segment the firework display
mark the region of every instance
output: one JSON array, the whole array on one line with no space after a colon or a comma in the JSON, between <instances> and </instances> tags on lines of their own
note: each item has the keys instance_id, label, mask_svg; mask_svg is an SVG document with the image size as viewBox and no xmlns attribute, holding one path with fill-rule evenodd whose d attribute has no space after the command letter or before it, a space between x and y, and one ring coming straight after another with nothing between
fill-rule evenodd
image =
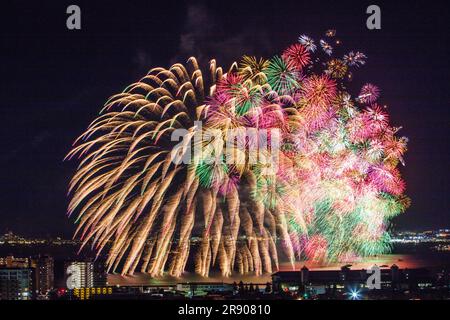
<instances>
[{"instance_id":1,"label":"firework display","mask_svg":"<svg viewBox=\"0 0 450 320\"><path fill-rule=\"evenodd\" d=\"M350 261L357 257L384 253L390 250L389 221L408 207L409 199L404 195L405 185L397 168L406 150L407 138L397 136L398 128L390 126L386 107L377 104L381 92L374 84L365 84L354 98L346 87L352 71L365 64L366 55L352 51L337 58L338 49L329 44L336 32L330 29L326 34L327 40L316 41L304 34L280 55L267 60L246 56L225 71L211 60L206 74L193 57L185 65L176 64L168 69L154 68L144 77L107 101L101 114L77 140L67 158L79 157L81 162L70 184L69 214L76 212L77 234L83 241L82 248L89 244L99 254L107 250L109 271L131 274L138 270L156 277L165 274L180 276L191 264L196 273L207 277L212 268L217 268L225 277L235 272L260 274L277 270L281 260L295 261L302 259L321 261ZM252 151L263 143L271 146L260 152ZM242 131L246 133L243 137L235 134Z\"/></svg>"}]
</instances>

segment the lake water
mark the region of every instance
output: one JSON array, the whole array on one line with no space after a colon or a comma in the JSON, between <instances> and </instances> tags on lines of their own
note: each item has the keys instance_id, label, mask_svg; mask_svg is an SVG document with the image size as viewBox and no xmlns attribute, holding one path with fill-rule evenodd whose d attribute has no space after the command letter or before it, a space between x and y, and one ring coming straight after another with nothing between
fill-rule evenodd
<instances>
[{"instance_id":1,"label":"lake water","mask_svg":"<svg viewBox=\"0 0 450 320\"><path fill-rule=\"evenodd\" d=\"M257 283L262 284L271 281L271 274L264 274L260 276L256 276L252 274L241 275L237 274L230 277L224 277L218 272L212 272L208 278L202 277L194 273L185 272L181 278L176 278L168 276L156 279L152 279L148 274L137 273L131 276L123 276L115 274L109 274L108 279L109 285L131 286L150 285L170 285L182 282L224 282L231 283L234 281L238 282L242 280L245 283ZM364 258L351 263L351 269L367 269L371 267L375 264L380 267L391 267L394 263L400 268L407 268L411 269L418 268L434 268L446 266L450 266L450 253L446 252L436 253L432 252L428 253L398 254L390 254ZM304 265L311 270L333 270L340 269L345 263L324 264L308 261L302 261L296 263L293 268L290 263L281 263L280 267L280 271L300 270Z\"/></svg>"},{"instance_id":2,"label":"lake water","mask_svg":"<svg viewBox=\"0 0 450 320\"><path fill-rule=\"evenodd\" d=\"M428 245L418 245L414 246L394 247L394 253L372 257L364 258L350 263L352 269L356 269L369 268L375 264L379 266L385 266L389 267L393 264L397 265L401 268L433 268L437 267L450 266L450 252L433 252ZM251 282L260 284L271 281L271 274L265 274L258 276L251 274L242 275L236 274L230 277L222 277L220 273L212 271L207 279L190 272L185 272L181 278L176 278L167 276L157 279L153 279L146 274L138 273L132 276L122 276L115 274L108 275L108 283L111 285L132 286L151 285L172 285L181 282L225 282L229 283L242 281L247 283ZM0 246L0 256L12 254L18 257L35 255L41 253L51 254L55 259L55 279L58 285L64 286L64 277L63 262L67 260L77 259L81 259L85 256L89 256L89 252L85 252L82 256L77 255L78 246ZM347 263L323 264L307 261L301 261L294 265L294 270L300 270L304 265L313 270L339 269ZM280 264L280 271L287 271L293 269L290 263L284 262Z\"/></svg>"}]
</instances>

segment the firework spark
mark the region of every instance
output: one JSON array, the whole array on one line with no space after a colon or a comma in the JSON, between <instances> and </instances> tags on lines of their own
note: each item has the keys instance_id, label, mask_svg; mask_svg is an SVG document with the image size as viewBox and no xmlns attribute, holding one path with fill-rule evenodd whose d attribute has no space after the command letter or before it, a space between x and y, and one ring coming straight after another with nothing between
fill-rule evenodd
<instances>
[{"instance_id":1,"label":"firework spark","mask_svg":"<svg viewBox=\"0 0 450 320\"><path fill-rule=\"evenodd\" d=\"M365 63L366 55L360 52L353 53L355 52L352 51L345 55L344 55L343 59L345 63L350 66L354 66L358 67L364 65Z\"/></svg>"},{"instance_id":2,"label":"firework spark","mask_svg":"<svg viewBox=\"0 0 450 320\"><path fill-rule=\"evenodd\" d=\"M312 55L316 48L312 39L302 34L298 43L291 46L280 56L267 60L244 56L239 66L235 63L227 70L218 67L215 60L210 61L208 77L192 57L184 64L176 63L168 69L154 68L144 77L107 101L100 115L77 140L67 158L79 157L80 164L69 186L70 197L69 214L77 212L75 236L80 237L83 243L81 249L89 244L99 254L107 250L109 270L131 275L137 270L158 277L166 273L179 277L188 267L188 261L193 261L195 272L206 277L212 268L218 268L225 277L237 272L268 273L278 269L280 251L291 262L304 258L321 261L348 261L356 257L383 253L389 250L389 220L405 210L410 201L404 194L405 184L397 167L406 152L407 138L395 136L400 128L391 127L386 109L374 104L379 95L379 88L366 84L358 97L352 98L343 85L349 67L364 65L365 54L351 52L342 59L330 57L328 61L306 68L314 60ZM320 44L327 55L332 55L332 47L321 39ZM263 144L271 146L255 154L254 147ZM273 157L277 150L277 162Z\"/></svg>"},{"instance_id":3,"label":"firework spark","mask_svg":"<svg viewBox=\"0 0 450 320\"><path fill-rule=\"evenodd\" d=\"M305 35L301 35L298 40L300 44L301 44L309 51L314 53L317 48L317 46L315 44L314 40L309 37Z\"/></svg>"},{"instance_id":4,"label":"firework spark","mask_svg":"<svg viewBox=\"0 0 450 320\"><path fill-rule=\"evenodd\" d=\"M320 40L320 45L322 49L327 55L331 56L331 55L333 51L333 47L327 42L323 40Z\"/></svg>"}]
</instances>

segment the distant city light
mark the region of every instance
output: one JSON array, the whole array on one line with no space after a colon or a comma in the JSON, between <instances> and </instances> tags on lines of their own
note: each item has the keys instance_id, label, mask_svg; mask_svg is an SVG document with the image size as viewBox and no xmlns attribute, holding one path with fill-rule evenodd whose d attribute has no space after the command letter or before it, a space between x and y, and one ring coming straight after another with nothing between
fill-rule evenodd
<instances>
[{"instance_id":1,"label":"distant city light","mask_svg":"<svg viewBox=\"0 0 450 320\"><path fill-rule=\"evenodd\" d=\"M350 292L350 296L351 300L360 300L360 295L359 290L351 290Z\"/></svg>"}]
</instances>

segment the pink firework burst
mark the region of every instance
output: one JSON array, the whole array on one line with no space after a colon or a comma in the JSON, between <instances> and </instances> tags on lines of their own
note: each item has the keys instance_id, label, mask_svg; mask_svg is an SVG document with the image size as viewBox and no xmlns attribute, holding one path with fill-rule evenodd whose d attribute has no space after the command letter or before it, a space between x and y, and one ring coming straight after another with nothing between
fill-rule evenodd
<instances>
[{"instance_id":1,"label":"pink firework burst","mask_svg":"<svg viewBox=\"0 0 450 320\"><path fill-rule=\"evenodd\" d=\"M286 121L286 114L284 110L279 105L275 104L271 104L270 102L265 101L258 107L253 109L248 113L247 117L252 125L256 128L263 129L275 128L284 129Z\"/></svg>"},{"instance_id":2,"label":"pink firework burst","mask_svg":"<svg viewBox=\"0 0 450 320\"><path fill-rule=\"evenodd\" d=\"M368 174L368 178L369 182L379 190L390 193L396 195L401 195L405 189L405 185L403 181L400 176L400 172L395 168L390 168L385 165L381 164L372 167Z\"/></svg>"},{"instance_id":3,"label":"pink firework burst","mask_svg":"<svg viewBox=\"0 0 450 320\"><path fill-rule=\"evenodd\" d=\"M363 103L374 103L378 98L380 94L380 90L377 86L370 83L368 83L363 86L359 95L359 100Z\"/></svg>"},{"instance_id":4,"label":"pink firework burst","mask_svg":"<svg viewBox=\"0 0 450 320\"><path fill-rule=\"evenodd\" d=\"M327 253L327 249L328 243L325 237L324 237L320 235L314 235L307 240L305 248L305 253L308 258L309 259L313 261L324 261Z\"/></svg>"},{"instance_id":5,"label":"pink firework burst","mask_svg":"<svg viewBox=\"0 0 450 320\"><path fill-rule=\"evenodd\" d=\"M377 133L383 130L388 127L389 121L389 117L387 113L378 105L374 105L366 109L366 114L370 122L371 129L375 132Z\"/></svg>"}]
</instances>

